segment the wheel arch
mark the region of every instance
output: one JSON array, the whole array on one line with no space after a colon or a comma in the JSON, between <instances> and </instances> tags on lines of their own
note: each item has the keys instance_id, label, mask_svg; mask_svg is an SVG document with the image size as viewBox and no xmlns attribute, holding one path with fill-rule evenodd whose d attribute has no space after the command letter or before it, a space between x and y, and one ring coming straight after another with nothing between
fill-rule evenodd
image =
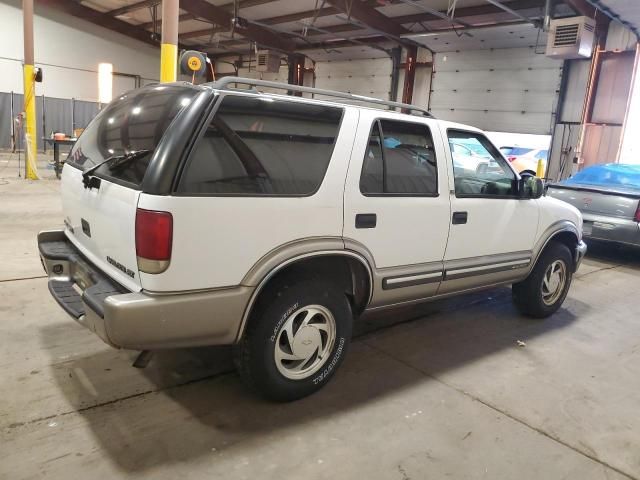
<instances>
[{"instance_id":1,"label":"wheel arch","mask_svg":"<svg viewBox=\"0 0 640 480\"><path fill-rule=\"evenodd\" d=\"M261 295L267 291L268 287L287 276L316 274L333 276L334 280L338 280L345 289L355 314L361 313L371 301L374 285L373 272L366 258L358 253L348 250L340 250L331 249L310 252L296 255L288 258L271 267L268 271L264 272L258 281L246 307L236 337L236 342L242 338L251 313ZM249 275L255 278L255 272L250 272Z\"/></svg>"},{"instance_id":2,"label":"wheel arch","mask_svg":"<svg viewBox=\"0 0 640 480\"><path fill-rule=\"evenodd\" d=\"M538 261L540 256L552 241L557 241L567 246L571 253L574 263L574 269L577 261L576 254L578 245L580 241L580 236L577 227L572 222L565 220L550 226L547 230L546 234L542 236L537 248L536 247L534 260L531 265L530 272L534 268Z\"/></svg>"}]
</instances>

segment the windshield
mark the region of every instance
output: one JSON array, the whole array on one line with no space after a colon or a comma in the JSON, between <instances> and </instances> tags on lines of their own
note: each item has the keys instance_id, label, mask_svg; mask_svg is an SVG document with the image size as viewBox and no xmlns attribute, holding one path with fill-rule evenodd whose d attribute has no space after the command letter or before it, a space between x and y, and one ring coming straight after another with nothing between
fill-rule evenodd
<instances>
[{"instance_id":1,"label":"windshield","mask_svg":"<svg viewBox=\"0 0 640 480\"><path fill-rule=\"evenodd\" d=\"M189 104L198 91L189 87L177 85L155 85L126 93L110 103L98 114L85 130L69 154L68 163L84 171L99 164L107 158L147 150L147 154L141 155L123 164L108 162L95 170L98 176L120 180L137 186L141 184L153 153L167 129L177 114Z\"/></svg>"},{"instance_id":2,"label":"windshield","mask_svg":"<svg viewBox=\"0 0 640 480\"><path fill-rule=\"evenodd\" d=\"M577 173L572 177L562 182L569 185L591 185L605 187L623 188L629 190L640 191L640 165L614 164L608 164L604 165L597 165L589 167Z\"/></svg>"}]
</instances>

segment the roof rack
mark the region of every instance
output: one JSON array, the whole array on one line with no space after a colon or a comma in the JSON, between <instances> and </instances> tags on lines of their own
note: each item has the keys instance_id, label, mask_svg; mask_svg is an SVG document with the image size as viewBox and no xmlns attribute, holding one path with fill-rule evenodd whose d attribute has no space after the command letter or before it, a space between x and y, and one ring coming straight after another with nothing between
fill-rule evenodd
<instances>
[{"instance_id":1,"label":"roof rack","mask_svg":"<svg viewBox=\"0 0 640 480\"><path fill-rule=\"evenodd\" d=\"M236 77L228 76L214 82L207 84L216 89L223 90L231 90L230 85L237 84L262 87L285 90L295 92L308 93L330 97L346 99L361 102L403 109L409 111L413 111L418 112L427 117L434 118L432 114L426 109L414 105L391 101L382 100L376 98L335 91L303 86L293 85L285 83L269 81L240 77Z\"/></svg>"}]
</instances>

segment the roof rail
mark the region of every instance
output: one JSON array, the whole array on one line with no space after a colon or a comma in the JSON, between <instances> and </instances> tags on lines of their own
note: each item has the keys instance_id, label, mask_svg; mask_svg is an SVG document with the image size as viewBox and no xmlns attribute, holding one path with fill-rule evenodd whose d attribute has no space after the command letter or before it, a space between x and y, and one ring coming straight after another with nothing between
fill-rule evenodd
<instances>
[{"instance_id":1,"label":"roof rail","mask_svg":"<svg viewBox=\"0 0 640 480\"><path fill-rule=\"evenodd\" d=\"M315 94L330 97L346 99L360 102L380 105L389 107L400 108L405 110L418 112L427 117L434 118L432 114L426 109L414 105L391 101L383 100L375 98L336 91L303 86L293 85L285 83L269 81L240 77L227 76L217 81L208 83L213 88L221 90L231 90L230 85L237 84L270 88L296 92Z\"/></svg>"}]
</instances>

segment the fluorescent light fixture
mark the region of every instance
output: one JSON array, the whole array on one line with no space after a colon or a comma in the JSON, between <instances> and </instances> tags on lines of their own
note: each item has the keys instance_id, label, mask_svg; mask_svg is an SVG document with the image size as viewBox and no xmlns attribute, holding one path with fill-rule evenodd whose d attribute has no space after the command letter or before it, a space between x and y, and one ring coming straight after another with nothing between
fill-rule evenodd
<instances>
[{"instance_id":1,"label":"fluorescent light fixture","mask_svg":"<svg viewBox=\"0 0 640 480\"><path fill-rule=\"evenodd\" d=\"M400 38L414 38L433 37L437 37L450 32L446 31L440 31L438 32L430 32L410 33L402 34L401 33Z\"/></svg>"},{"instance_id":2,"label":"fluorescent light fixture","mask_svg":"<svg viewBox=\"0 0 640 480\"><path fill-rule=\"evenodd\" d=\"M109 63L100 63L98 67L98 92L99 102L104 104L108 103L112 100L113 86L113 65Z\"/></svg>"}]
</instances>

